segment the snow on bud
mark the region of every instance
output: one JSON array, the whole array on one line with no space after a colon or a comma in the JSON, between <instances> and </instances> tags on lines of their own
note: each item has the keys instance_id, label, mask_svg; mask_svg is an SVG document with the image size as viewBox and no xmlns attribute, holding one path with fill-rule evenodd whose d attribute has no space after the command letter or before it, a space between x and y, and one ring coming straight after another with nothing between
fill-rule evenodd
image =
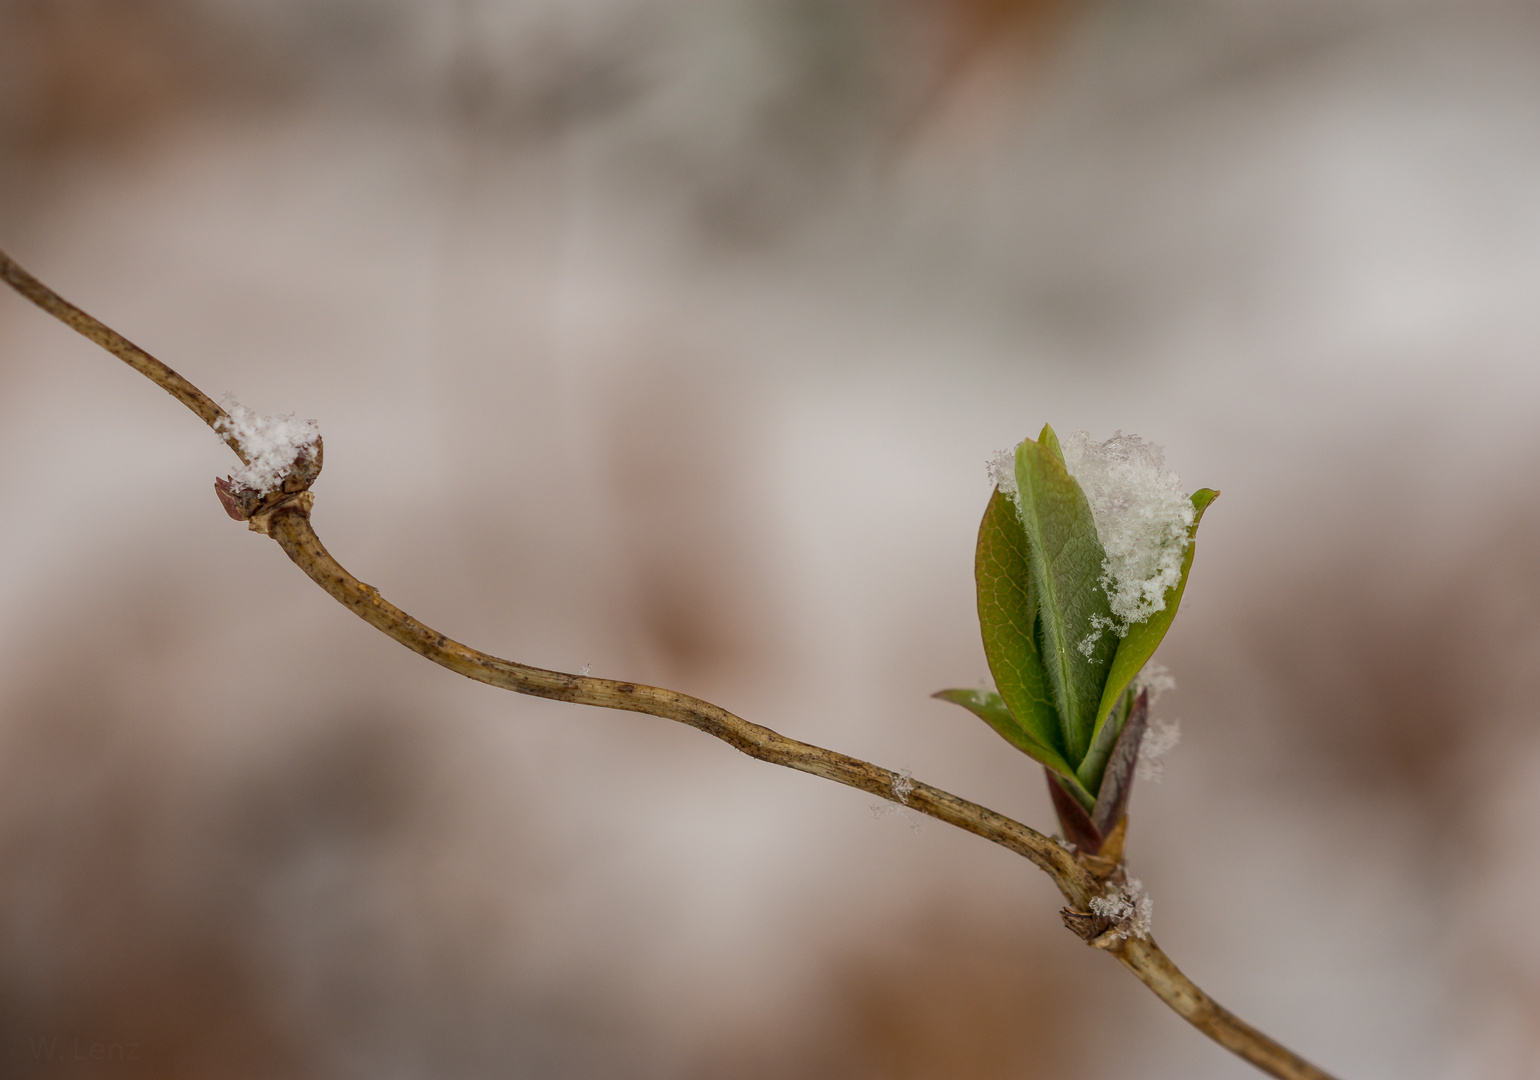
<instances>
[{"instance_id":1,"label":"snow on bud","mask_svg":"<svg viewBox=\"0 0 1540 1080\"><path fill-rule=\"evenodd\" d=\"M264 496L279 488L302 458L314 456L321 437L318 425L314 420L296 420L293 414L262 416L240 404L229 393L220 400L228 415L217 420L213 428L219 435L233 437L249 462L232 472L220 496L229 511L228 494L245 489Z\"/></svg>"},{"instance_id":2,"label":"snow on bud","mask_svg":"<svg viewBox=\"0 0 1540 1080\"><path fill-rule=\"evenodd\" d=\"M1123 940L1130 938L1145 939L1150 935L1154 902L1137 878L1128 877L1124 882L1107 882L1107 895L1091 898L1089 904L1092 914L1108 920L1112 925L1106 933Z\"/></svg>"}]
</instances>

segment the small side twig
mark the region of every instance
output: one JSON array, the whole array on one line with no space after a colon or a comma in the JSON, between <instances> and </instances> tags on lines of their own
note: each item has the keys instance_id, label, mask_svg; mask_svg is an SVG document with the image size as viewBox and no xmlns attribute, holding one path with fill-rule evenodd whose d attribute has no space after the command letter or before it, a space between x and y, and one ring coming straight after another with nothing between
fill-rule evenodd
<instances>
[{"instance_id":1,"label":"small side twig","mask_svg":"<svg viewBox=\"0 0 1540 1080\"><path fill-rule=\"evenodd\" d=\"M313 473L292 479L260 505L243 511L252 529L272 537L296 565L330 595L370 624L415 652L452 671L488 685L543 698L652 715L684 723L722 740L755 759L809 773L888 799L902 785L908 807L993 842L1027 858L1052 878L1071 906L1064 912L1067 925L1094 946L1115 956L1171 1008L1207 1036L1279 1080L1329 1080L1333 1078L1222 1008L1185 976L1149 936L1117 936L1089 908L1118 870L1075 855L1055 840L983 806L871 763L786 737L693 696L647 685L542 669L482 653L439 633L385 600L376 589L358 580L331 556L310 524L314 497L308 488L319 469L317 461ZM244 464L250 464L237 438L220 429L227 412L199 389L162 362L52 291L0 250L0 277L32 302L109 351L178 399L223 438Z\"/></svg>"}]
</instances>

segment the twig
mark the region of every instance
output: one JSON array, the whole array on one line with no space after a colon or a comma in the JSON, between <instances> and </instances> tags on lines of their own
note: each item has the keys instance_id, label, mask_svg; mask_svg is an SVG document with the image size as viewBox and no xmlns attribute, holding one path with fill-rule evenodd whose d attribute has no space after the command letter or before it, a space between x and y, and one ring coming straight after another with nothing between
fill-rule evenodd
<instances>
[{"instance_id":1,"label":"twig","mask_svg":"<svg viewBox=\"0 0 1540 1080\"><path fill-rule=\"evenodd\" d=\"M1097 925L1085 910L1117 870L1077 857L1053 839L985 807L868 762L788 738L698 698L658 687L546 670L491 656L448 638L386 601L375 588L358 580L329 554L311 525L312 492L292 490L277 491L249 516L250 529L273 537L291 560L325 591L371 625L433 662L473 680L524 694L584 705L644 713L684 723L730 744L752 758L816 775L885 798L900 797L906 806L998 844L1029 859L1052 878L1069 903L1065 921L1096 947L1113 954L1165 1003L1210 1038L1280 1080L1330 1080L1334 1079L1222 1008L1180 972L1150 937L1121 939L1080 928ZM59 297L0 250L0 276L31 301L129 364L182 402L215 431L226 412L174 370L88 314ZM236 438L220 433L245 464L248 460Z\"/></svg>"},{"instance_id":2,"label":"twig","mask_svg":"<svg viewBox=\"0 0 1540 1080\"><path fill-rule=\"evenodd\" d=\"M204 393L174 370L101 322L62 298L40 282L2 251L0 251L0 277L33 303L120 359L168 392L219 434L216 422L228 418L226 412ZM219 433L244 464L249 464L245 453L233 435Z\"/></svg>"},{"instance_id":3,"label":"twig","mask_svg":"<svg viewBox=\"0 0 1540 1080\"><path fill-rule=\"evenodd\" d=\"M1307 1062L1222 1007L1187 978L1151 939L1128 939L1115 953L1118 959L1171 1008L1208 1037L1273 1076L1290 1080L1333 1080L1329 1074Z\"/></svg>"}]
</instances>

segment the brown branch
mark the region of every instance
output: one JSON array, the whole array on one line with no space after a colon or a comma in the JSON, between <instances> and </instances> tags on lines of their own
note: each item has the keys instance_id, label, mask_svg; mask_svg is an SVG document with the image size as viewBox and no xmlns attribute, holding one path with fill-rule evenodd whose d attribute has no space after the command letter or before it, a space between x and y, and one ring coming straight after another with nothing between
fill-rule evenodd
<instances>
[{"instance_id":1,"label":"brown branch","mask_svg":"<svg viewBox=\"0 0 1540 1080\"><path fill-rule=\"evenodd\" d=\"M639 712L681 722L725 741L753 758L817 775L887 799L902 797L903 804L993 841L1025 857L1051 875L1071 904L1082 906L1099 891L1068 850L1050 838L986 808L859 759L788 738L698 698L670 690L640 684L556 672L493 657L446 637L386 601L375 588L359 581L331 556L311 526L307 493L253 520L253 527L272 536L295 563L324 590L364 620L412 650L455 673L489 685L529 695L597 707Z\"/></svg>"},{"instance_id":2,"label":"brown branch","mask_svg":"<svg viewBox=\"0 0 1540 1080\"><path fill-rule=\"evenodd\" d=\"M1151 938L1120 939L1086 909L1119 871L1076 856L1055 840L983 806L864 761L786 737L698 698L652 686L552 671L497 658L450 639L387 602L376 589L358 580L329 554L311 525L312 492L294 489L299 478L295 476L248 515L250 528L272 537L295 564L332 597L388 636L451 671L489 685L547 699L648 714L681 722L720 739L755 759L813 774L902 804L1017 852L1049 874L1069 903L1065 922L1098 948L1112 953L1170 1007L1208 1037L1280 1080L1333 1080L1329 1076L1223 1009L1181 973ZM59 297L0 251L0 275L27 298L132 366L182 402L214 430L226 412L175 371L83 311ZM228 435L225 440L246 464L239 442ZM305 489L314 478L316 467L301 480Z\"/></svg>"},{"instance_id":3,"label":"brown branch","mask_svg":"<svg viewBox=\"0 0 1540 1080\"><path fill-rule=\"evenodd\" d=\"M1118 959L1170 1007L1205 1035L1270 1075L1288 1080L1334 1080L1329 1074L1302 1059L1222 1007L1187 978L1151 939L1128 939L1113 951Z\"/></svg>"},{"instance_id":4,"label":"brown branch","mask_svg":"<svg viewBox=\"0 0 1540 1080\"><path fill-rule=\"evenodd\" d=\"M39 281L2 251L0 251L0 277L33 303L122 360L173 396L218 433L217 421L229 419L225 410L173 369L87 313L65 300ZM219 433L244 464L248 464L247 458L238 441L231 435Z\"/></svg>"}]
</instances>

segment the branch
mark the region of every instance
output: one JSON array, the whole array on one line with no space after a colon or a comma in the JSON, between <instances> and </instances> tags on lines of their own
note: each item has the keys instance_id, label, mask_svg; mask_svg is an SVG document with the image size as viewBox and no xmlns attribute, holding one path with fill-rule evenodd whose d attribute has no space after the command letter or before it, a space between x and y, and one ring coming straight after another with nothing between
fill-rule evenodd
<instances>
[{"instance_id":1,"label":"branch","mask_svg":"<svg viewBox=\"0 0 1540 1080\"><path fill-rule=\"evenodd\" d=\"M358 580L329 554L310 523L312 474L304 478L304 491L287 482L246 515L251 529L272 537L295 564L332 597L396 641L453 672L488 685L547 699L648 714L684 723L729 744L752 758L819 776L902 804L1000 845L1030 860L1052 878L1071 906L1064 912L1066 924L1097 948L1113 954L1171 1008L1207 1036L1279 1080L1330 1080L1334 1079L1222 1008L1180 972L1150 937L1119 938L1086 909L1120 873L1120 867L1074 854L1055 840L983 806L871 763L789 738L690 695L651 686L552 671L490 656L444 636L388 602L375 588ZM32 302L121 359L182 402L223 438L244 464L250 464L237 438L218 432L224 410L174 370L88 314L64 300L0 251L0 277Z\"/></svg>"},{"instance_id":2,"label":"branch","mask_svg":"<svg viewBox=\"0 0 1540 1080\"><path fill-rule=\"evenodd\" d=\"M168 392L218 433L217 420L229 420L225 410L174 370L93 317L57 295L11 259L4 251L0 251L0 277L33 303L120 359ZM250 463L234 435L220 435L245 465Z\"/></svg>"},{"instance_id":3,"label":"branch","mask_svg":"<svg viewBox=\"0 0 1540 1080\"><path fill-rule=\"evenodd\" d=\"M1128 940L1114 955L1165 1003L1205 1035L1270 1075L1286 1080L1334 1080L1330 1075L1301 1058L1222 1007L1188 979L1150 938Z\"/></svg>"}]
</instances>

